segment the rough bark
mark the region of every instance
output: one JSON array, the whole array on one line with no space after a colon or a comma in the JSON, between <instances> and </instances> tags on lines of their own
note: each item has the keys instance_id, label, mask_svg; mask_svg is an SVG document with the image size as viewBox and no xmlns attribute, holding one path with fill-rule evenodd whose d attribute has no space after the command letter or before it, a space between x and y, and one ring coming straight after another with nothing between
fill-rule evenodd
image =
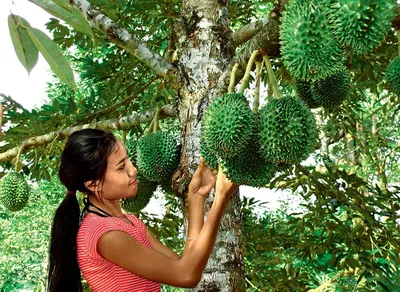
<instances>
[{"instance_id":1,"label":"rough bark","mask_svg":"<svg viewBox=\"0 0 400 292\"><path fill-rule=\"evenodd\" d=\"M95 124L87 124L71 127L57 131L34 137L24 140L20 145L0 154L0 161L5 161L10 160L17 156L19 150L22 146L25 153L31 146L39 146L48 144L57 138L61 139L69 136L72 132L86 128L93 127L105 130L121 130L129 128L142 123L148 123L153 119L156 109L149 110L116 119L99 121ZM159 119L176 116L176 111L172 105L168 105L161 109Z\"/></svg>"},{"instance_id":2,"label":"rough bark","mask_svg":"<svg viewBox=\"0 0 400 292\"><path fill-rule=\"evenodd\" d=\"M175 29L177 36L179 87L179 104L178 108L180 121L183 126L182 139L183 148L180 167L174 177L174 189L180 191L183 198L188 193L185 188L198 164L200 155L200 125L204 110L210 100L219 94L221 89L218 85L218 80L233 60L234 46L229 28L228 11L225 1L206 0L201 1L193 0L183 0L181 16L175 23ZM226 209L220 228L216 244L200 283L194 291L245 291L243 252L241 241L241 222L239 194L235 194ZM206 204L206 216L209 211L213 200L212 194Z\"/></svg>"}]
</instances>

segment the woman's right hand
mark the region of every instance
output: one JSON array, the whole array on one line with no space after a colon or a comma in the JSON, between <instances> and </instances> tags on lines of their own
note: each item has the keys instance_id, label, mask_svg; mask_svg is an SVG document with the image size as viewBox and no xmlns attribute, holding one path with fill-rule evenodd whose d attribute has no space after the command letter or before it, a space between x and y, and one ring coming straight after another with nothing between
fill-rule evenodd
<instances>
[{"instance_id":1,"label":"woman's right hand","mask_svg":"<svg viewBox=\"0 0 400 292\"><path fill-rule=\"evenodd\" d=\"M224 173L222 171L221 167L219 167L218 172L216 183L216 196L221 196L222 199L228 200L233 193L237 190L238 186L228 179Z\"/></svg>"}]
</instances>

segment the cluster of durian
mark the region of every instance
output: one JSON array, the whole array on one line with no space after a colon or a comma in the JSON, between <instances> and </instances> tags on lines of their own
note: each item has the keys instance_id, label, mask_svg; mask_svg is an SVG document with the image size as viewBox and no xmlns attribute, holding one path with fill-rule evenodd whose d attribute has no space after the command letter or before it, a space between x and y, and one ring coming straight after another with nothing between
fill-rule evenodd
<instances>
[{"instance_id":1,"label":"cluster of durian","mask_svg":"<svg viewBox=\"0 0 400 292\"><path fill-rule=\"evenodd\" d=\"M316 137L316 126L315 119L311 111L301 100L291 97L285 97L272 100L260 110L259 114L252 112L246 99L243 94L229 94L213 99L204 114L201 127L200 150L207 164L214 169L220 166L229 179L240 185L247 185L255 187L263 187L268 184L282 165L295 164L308 157L313 148Z\"/></svg>"},{"instance_id":2,"label":"cluster of durian","mask_svg":"<svg viewBox=\"0 0 400 292\"><path fill-rule=\"evenodd\" d=\"M125 145L127 150L128 156L131 161L137 168L137 177L139 182L137 196L121 200L121 207L126 211L132 213L136 213L146 207L150 201L159 184L164 185L168 185L171 180L172 175L179 165L179 160L180 148L175 137L167 133L161 132L154 132L140 138L138 141L133 139L129 140Z\"/></svg>"},{"instance_id":3,"label":"cluster of durian","mask_svg":"<svg viewBox=\"0 0 400 292\"><path fill-rule=\"evenodd\" d=\"M391 21L395 15L393 9L396 5L396 0L292 0L288 4L281 19L282 23L280 29L282 60L287 68L296 79L295 85L298 96L311 108L321 107L332 108L337 106L348 97L351 80L350 74L344 67L345 53L365 54L371 51L382 43L391 26ZM393 80L393 70L386 75Z\"/></svg>"},{"instance_id":4,"label":"cluster of durian","mask_svg":"<svg viewBox=\"0 0 400 292\"><path fill-rule=\"evenodd\" d=\"M26 179L22 173L10 172L3 177L0 182L0 203L4 205L4 207L11 211L18 211L22 209L27 205L30 193L30 188L28 184Z\"/></svg>"}]
</instances>

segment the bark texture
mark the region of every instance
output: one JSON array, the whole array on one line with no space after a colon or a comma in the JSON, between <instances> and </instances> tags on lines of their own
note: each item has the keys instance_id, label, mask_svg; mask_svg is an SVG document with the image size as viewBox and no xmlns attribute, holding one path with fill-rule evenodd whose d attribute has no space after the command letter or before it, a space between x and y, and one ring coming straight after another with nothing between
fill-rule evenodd
<instances>
[{"instance_id":1,"label":"bark texture","mask_svg":"<svg viewBox=\"0 0 400 292\"><path fill-rule=\"evenodd\" d=\"M187 196L187 184L199 162L200 154L200 129L201 121L204 111L210 100L220 94L219 79L230 65L234 55L234 45L232 39L232 34L229 28L228 10L225 1L206 0L201 1L193 0L184 0L182 6L181 17L176 21L174 26L177 39L177 48L178 58L177 67L179 83L179 104L178 109L180 121L183 126L182 141L183 148L180 167L174 177L174 189L178 191L183 199ZM194 291L245 291L243 252L241 240L241 219L239 194L237 193L230 202L223 217L216 244L200 283ZM206 202L206 216L209 211L213 200L212 194Z\"/></svg>"}]
</instances>

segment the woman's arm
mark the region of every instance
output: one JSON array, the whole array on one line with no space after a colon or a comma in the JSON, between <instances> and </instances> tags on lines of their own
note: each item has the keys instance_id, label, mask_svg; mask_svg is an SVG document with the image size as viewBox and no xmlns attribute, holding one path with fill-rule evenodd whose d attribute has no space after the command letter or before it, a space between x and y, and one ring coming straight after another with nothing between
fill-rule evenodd
<instances>
[{"instance_id":1,"label":"woman's arm","mask_svg":"<svg viewBox=\"0 0 400 292\"><path fill-rule=\"evenodd\" d=\"M217 182L216 193L215 199L204 225L190 249L187 250L181 259L172 258L155 249L148 248L124 232L118 231L113 231L103 234L98 242L97 247L99 254L108 260L137 275L150 280L169 285L181 287L195 287L200 280L204 269L214 245L222 215L229 198L237 187L233 184L219 171Z\"/></svg>"}]
</instances>

